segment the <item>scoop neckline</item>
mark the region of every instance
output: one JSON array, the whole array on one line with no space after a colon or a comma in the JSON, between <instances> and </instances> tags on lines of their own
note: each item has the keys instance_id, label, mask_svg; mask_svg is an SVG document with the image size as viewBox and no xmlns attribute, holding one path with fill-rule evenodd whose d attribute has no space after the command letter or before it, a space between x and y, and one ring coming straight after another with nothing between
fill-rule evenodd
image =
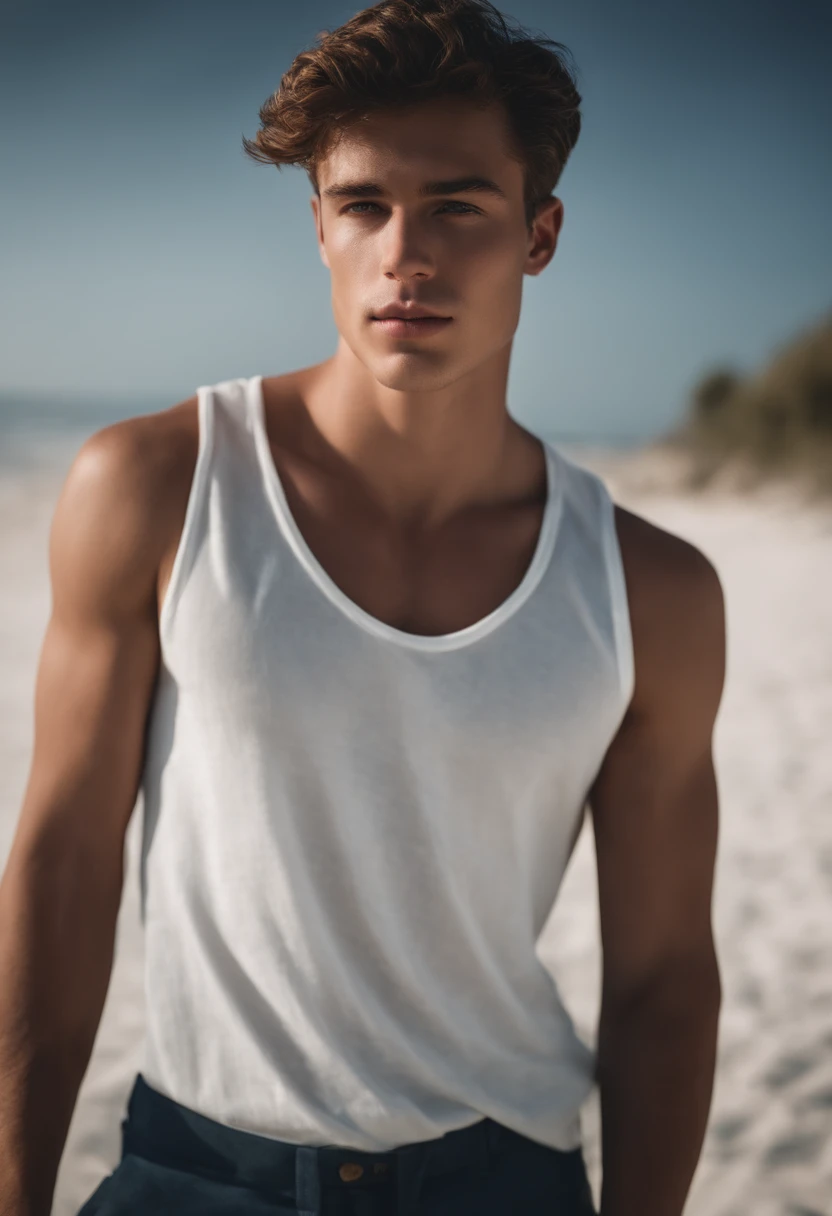
<instances>
[{"instance_id":1,"label":"scoop neckline","mask_svg":"<svg viewBox=\"0 0 832 1216\"><path fill-rule=\"evenodd\" d=\"M543 438L535 436L543 446L547 478L547 496L535 550L522 579L505 600L485 616L468 626L445 634L425 635L410 633L381 621L352 600L331 577L309 547L293 516L271 451L266 424L262 374L249 378L246 396L253 420L254 440L266 487L280 530L300 564L322 592L353 623L367 632L394 644L425 652L439 652L461 648L487 636L511 617L529 597L539 583L553 550L562 505L562 475L558 466L556 449Z\"/></svg>"}]
</instances>

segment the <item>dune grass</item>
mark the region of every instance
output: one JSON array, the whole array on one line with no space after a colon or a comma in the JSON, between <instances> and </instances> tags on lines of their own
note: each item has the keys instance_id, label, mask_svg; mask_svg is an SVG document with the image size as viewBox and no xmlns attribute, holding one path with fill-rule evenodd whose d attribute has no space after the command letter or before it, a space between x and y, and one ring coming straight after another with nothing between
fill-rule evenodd
<instances>
[{"instance_id":1,"label":"dune grass","mask_svg":"<svg viewBox=\"0 0 832 1216\"><path fill-rule=\"evenodd\" d=\"M748 482L798 477L812 492L832 497L832 311L820 323L777 349L768 363L759 372L744 377L729 367L714 368L698 382L691 395L687 416L678 429L665 438L669 444L684 448L691 457L691 480L704 487L728 467L743 467Z\"/></svg>"}]
</instances>

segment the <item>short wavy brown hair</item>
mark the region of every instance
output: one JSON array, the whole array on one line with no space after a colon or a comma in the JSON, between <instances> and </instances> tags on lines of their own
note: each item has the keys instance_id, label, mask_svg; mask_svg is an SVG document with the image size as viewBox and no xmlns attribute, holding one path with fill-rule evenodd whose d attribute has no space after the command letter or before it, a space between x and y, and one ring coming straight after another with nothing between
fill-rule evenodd
<instances>
[{"instance_id":1,"label":"short wavy brown hair","mask_svg":"<svg viewBox=\"0 0 832 1216\"><path fill-rule=\"evenodd\" d=\"M306 170L315 192L319 194L317 168L342 127L376 110L409 106L439 97L461 96L483 106L499 100L506 109L512 141L512 154L524 167L524 193L527 223L530 227L538 205L551 196L580 133L580 97L568 47L545 37L532 37L521 26L512 26L488 0L380 0L336 29L319 33L313 48L299 53L282 77L278 90L259 108L260 128L253 141L243 137L244 150L255 160L276 165L297 164Z\"/></svg>"}]
</instances>

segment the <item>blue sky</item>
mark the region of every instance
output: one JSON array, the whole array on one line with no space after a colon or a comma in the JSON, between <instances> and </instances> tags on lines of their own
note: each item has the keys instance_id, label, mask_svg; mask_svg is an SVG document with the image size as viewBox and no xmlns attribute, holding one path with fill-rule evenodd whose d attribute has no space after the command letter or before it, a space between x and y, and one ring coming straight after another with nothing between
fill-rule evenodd
<instances>
[{"instance_id":1,"label":"blue sky","mask_svg":"<svg viewBox=\"0 0 832 1216\"><path fill-rule=\"evenodd\" d=\"M0 151L3 222L0 226L0 389L119 401L175 402L205 383L233 376L278 372L326 358L335 346L327 270L318 259L304 171L256 165L243 155L240 140L257 129L257 111L297 52L362 6L318 0L296 5L260 0L146 0L139 6L6 0L0 20ZM832 306L832 157L832 85L828 65L832 11L826 0L700 0L696 3L517 0L497 6L528 28L566 43L575 57L583 99L583 131L558 187L567 215L556 257L540 278L525 280L523 313L515 342L507 400L516 418L548 435L636 438L657 434L681 416L691 387L703 372L725 362L748 371Z\"/></svg>"}]
</instances>

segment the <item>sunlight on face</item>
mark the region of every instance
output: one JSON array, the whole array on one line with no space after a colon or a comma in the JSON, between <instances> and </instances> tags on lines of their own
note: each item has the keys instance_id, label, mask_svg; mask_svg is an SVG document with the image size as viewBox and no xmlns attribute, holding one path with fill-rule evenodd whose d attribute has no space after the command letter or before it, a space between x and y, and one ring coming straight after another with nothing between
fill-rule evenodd
<instances>
[{"instance_id":1,"label":"sunlight on face","mask_svg":"<svg viewBox=\"0 0 832 1216\"><path fill-rule=\"evenodd\" d=\"M507 122L501 105L478 108L464 99L441 99L404 110L375 113L345 129L319 166L318 183L322 198L312 197L322 261L330 269L333 313L341 338L380 383L399 390L428 391L449 385L510 344L519 321L523 273L538 273L547 260L530 268L531 239L525 221L522 166L509 152ZM400 334L372 319L380 309L409 300L452 320L442 326ZM447 185L480 178L480 189L448 191ZM443 187L441 193L424 194L430 183Z\"/></svg>"}]
</instances>

